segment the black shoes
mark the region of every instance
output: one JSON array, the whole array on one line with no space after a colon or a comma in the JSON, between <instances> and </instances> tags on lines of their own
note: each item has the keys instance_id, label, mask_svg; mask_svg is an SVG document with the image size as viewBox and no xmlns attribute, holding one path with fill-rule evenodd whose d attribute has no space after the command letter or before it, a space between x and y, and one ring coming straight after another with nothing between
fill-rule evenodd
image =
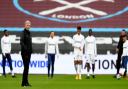
<instances>
[{"instance_id":1,"label":"black shoes","mask_svg":"<svg viewBox=\"0 0 128 89\"><path fill-rule=\"evenodd\" d=\"M12 78L16 78L15 74L13 74L9 73L9 76L10 74ZM3 73L2 76L6 78L6 73Z\"/></svg>"},{"instance_id":2,"label":"black shoes","mask_svg":"<svg viewBox=\"0 0 128 89\"><path fill-rule=\"evenodd\" d=\"M6 74L1 75L6 78Z\"/></svg>"},{"instance_id":3,"label":"black shoes","mask_svg":"<svg viewBox=\"0 0 128 89\"><path fill-rule=\"evenodd\" d=\"M113 78L116 78L117 75L114 75Z\"/></svg>"},{"instance_id":4,"label":"black shoes","mask_svg":"<svg viewBox=\"0 0 128 89\"><path fill-rule=\"evenodd\" d=\"M50 77L50 75L48 75L48 79L53 79L53 73Z\"/></svg>"},{"instance_id":5,"label":"black shoes","mask_svg":"<svg viewBox=\"0 0 128 89\"><path fill-rule=\"evenodd\" d=\"M86 76L86 79L90 79L90 76Z\"/></svg>"},{"instance_id":6,"label":"black shoes","mask_svg":"<svg viewBox=\"0 0 128 89\"><path fill-rule=\"evenodd\" d=\"M92 78L95 79L97 77L94 75L92 75ZM90 79L90 76L86 76L86 79Z\"/></svg>"},{"instance_id":7,"label":"black shoes","mask_svg":"<svg viewBox=\"0 0 128 89\"><path fill-rule=\"evenodd\" d=\"M14 75L10 76L13 78L16 78L16 76ZM5 75L1 75L6 78L6 74Z\"/></svg>"},{"instance_id":8,"label":"black shoes","mask_svg":"<svg viewBox=\"0 0 128 89\"><path fill-rule=\"evenodd\" d=\"M32 85L28 83L27 82L26 86L31 87Z\"/></svg>"},{"instance_id":9,"label":"black shoes","mask_svg":"<svg viewBox=\"0 0 128 89\"><path fill-rule=\"evenodd\" d=\"M33 86L28 83L24 84L20 85L23 87L29 87Z\"/></svg>"},{"instance_id":10,"label":"black shoes","mask_svg":"<svg viewBox=\"0 0 128 89\"><path fill-rule=\"evenodd\" d=\"M14 75L12 75L12 78L16 78L16 76Z\"/></svg>"},{"instance_id":11,"label":"black shoes","mask_svg":"<svg viewBox=\"0 0 128 89\"><path fill-rule=\"evenodd\" d=\"M92 78L95 79L97 77L94 75L92 75Z\"/></svg>"}]
</instances>

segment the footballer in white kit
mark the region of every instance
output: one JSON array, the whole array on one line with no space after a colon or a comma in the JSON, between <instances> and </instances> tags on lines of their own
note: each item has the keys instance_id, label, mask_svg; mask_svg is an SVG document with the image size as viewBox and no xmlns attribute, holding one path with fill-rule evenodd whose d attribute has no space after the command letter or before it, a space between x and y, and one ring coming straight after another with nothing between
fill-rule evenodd
<instances>
[{"instance_id":1,"label":"footballer in white kit","mask_svg":"<svg viewBox=\"0 0 128 89\"><path fill-rule=\"evenodd\" d=\"M6 77L6 72L5 67L6 69L5 65L6 67L6 58L9 64L10 69L12 77L14 78L15 77L12 64L11 51L11 42L9 34L7 30L4 30L3 32L4 34L2 38L1 39L1 44L2 58L2 62L3 72L3 76Z\"/></svg>"},{"instance_id":2,"label":"footballer in white kit","mask_svg":"<svg viewBox=\"0 0 128 89\"><path fill-rule=\"evenodd\" d=\"M87 77L88 79L90 75L89 71L90 73L90 69L92 69L93 76L92 74L93 78L95 78L94 72L95 68L95 58L97 54L96 40L92 33L92 29L89 29L88 35L85 40L85 53L87 61L86 62L85 68L87 68Z\"/></svg>"},{"instance_id":3,"label":"footballer in white kit","mask_svg":"<svg viewBox=\"0 0 128 89\"><path fill-rule=\"evenodd\" d=\"M127 35L124 35L123 40L124 44L123 42L123 47L122 60L122 68L124 68L125 69L123 74L123 78L126 78L127 76L127 72L128 66L127 68L128 62L128 44ZM117 76L117 78L118 78L118 77ZM120 77L119 76L119 78L120 78Z\"/></svg>"},{"instance_id":4,"label":"footballer in white kit","mask_svg":"<svg viewBox=\"0 0 128 89\"><path fill-rule=\"evenodd\" d=\"M50 35L50 36L46 42L45 45L45 52L46 56L44 57L48 58L48 78L53 78L54 74L54 69L55 59L55 55L57 55L57 59L59 54L58 41L55 36L55 32L51 32ZM51 73L50 74L50 72L51 72Z\"/></svg>"},{"instance_id":5,"label":"footballer in white kit","mask_svg":"<svg viewBox=\"0 0 128 89\"><path fill-rule=\"evenodd\" d=\"M73 41L74 41L72 45L73 45L74 49L74 56L75 54L74 59L74 64L76 72L76 79L81 79L81 75L82 63L83 50L84 44L84 37L81 33L81 28L79 25L77 28L77 32L73 37Z\"/></svg>"}]
</instances>

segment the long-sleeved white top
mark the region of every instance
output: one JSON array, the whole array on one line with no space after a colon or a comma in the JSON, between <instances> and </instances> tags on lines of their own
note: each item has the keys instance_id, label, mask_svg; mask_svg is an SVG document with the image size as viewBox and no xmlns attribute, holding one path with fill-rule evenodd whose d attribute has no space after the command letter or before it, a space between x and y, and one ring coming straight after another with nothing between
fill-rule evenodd
<instances>
[{"instance_id":1,"label":"long-sleeved white top","mask_svg":"<svg viewBox=\"0 0 128 89\"><path fill-rule=\"evenodd\" d=\"M54 36L53 38L49 37L45 44L45 54L59 54L58 42L56 38Z\"/></svg>"},{"instance_id":2,"label":"long-sleeved white top","mask_svg":"<svg viewBox=\"0 0 128 89\"><path fill-rule=\"evenodd\" d=\"M73 44L72 44L74 48L81 48L83 51L84 43L84 37L81 33L80 35L76 34L73 36Z\"/></svg>"},{"instance_id":3,"label":"long-sleeved white top","mask_svg":"<svg viewBox=\"0 0 128 89\"><path fill-rule=\"evenodd\" d=\"M2 52L3 54L8 53L12 52L11 51L11 44L10 37L8 36L3 36L1 39L1 46Z\"/></svg>"},{"instance_id":4,"label":"long-sleeved white top","mask_svg":"<svg viewBox=\"0 0 128 89\"><path fill-rule=\"evenodd\" d=\"M97 51L96 40L94 36L87 36L85 40L85 54L88 54L97 55Z\"/></svg>"},{"instance_id":5,"label":"long-sleeved white top","mask_svg":"<svg viewBox=\"0 0 128 89\"><path fill-rule=\"evenodd\" d=\"M128 40L126 40L123 44L123 52L122 56L128 56Z\"/></svg>"}]
</instances>

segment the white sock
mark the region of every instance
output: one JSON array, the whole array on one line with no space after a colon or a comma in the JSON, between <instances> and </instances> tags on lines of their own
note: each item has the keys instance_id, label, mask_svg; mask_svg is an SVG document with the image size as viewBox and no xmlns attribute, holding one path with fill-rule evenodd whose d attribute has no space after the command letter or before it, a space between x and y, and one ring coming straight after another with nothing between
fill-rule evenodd
<instances>
[{"instance_id":1,"label":"white sock","mask_svg":"<svg viewBox=\"0 0 128 89\"><path fill-rule=\"evenodd\" d=\"M76 72L77 70L77 65L74 65L75 69Z\"/></svg>"},{"instance_id":2,"label":"white sock","mask_svg":"<svg viewBox=\"0 0 128 89\"><path fill-rule=\"evenodd\" d=\"M79 74L79 65L77 63L77 69L76 73Z\"/></svg>"},{"instance_id":3,"label":"white sock","mask_svg":"<svg viewBox=\"0 0 128 89\"><path fill-rule=\"evenodd\" d=\"M11 74L13 77L14 75L14 73L12 69Z\"/></svg>"},{"instance_id":4,"label":"white sock","mask_svg":"<svg viewBox=\"0 0 128 89\"><path fill-rule=\"evenodd\" d=\"M79 70L78 65L75 65L75 69L77 74L79 73Z\"/></svg>"},{"instance_id":5,"label":"white sock","mask_svg":"<svg viewBox=\"0 0 128 89\"><path fill-rule=\"evenodd\" d=\"M93 75L95 75L93 71L92 74Z\"/></svg>"},{"instance_id":6,"label":"white sock","mask_svg":"<svg viewBox=\"0 0 128 89\"><path fill-rule=\"evenodd\" d=\"M87 76L90 76L90 74L91 73L87 72Z\"/></svg>"},{"instance_id":7,"label":"white sock","mask_svg":"<svg viewBox=\"0 0 128 89\"><path fill-rule=\"evenodd\" d=\"M81 69L82 69L80 64L79 66L78 64L79 68L79 73L81 76Z\"/></svg>"}]
</instances>

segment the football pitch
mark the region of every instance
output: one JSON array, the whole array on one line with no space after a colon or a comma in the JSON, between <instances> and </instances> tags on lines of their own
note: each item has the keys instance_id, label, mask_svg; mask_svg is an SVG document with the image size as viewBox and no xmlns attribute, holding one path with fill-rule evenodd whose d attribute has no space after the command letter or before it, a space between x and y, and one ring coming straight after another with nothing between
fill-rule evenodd
<instances>
[{"instance_id":1,"label":"football pitch","mask_svg":"<svg viewBox=\"0 0 128 89\"><path fill-rule=\"evenodd\" d=\"M91 77L90 79L86 79L84 74L83 76L82 74L82 80L75 80L75 76L73 75L55 75L53 79L49 79L48 80L47 75L29 75L29 81L32 86L33 87L21 87L21 83L22 75L18 75L20 74L16 75L16 78L13 78L9 75L8 74L6 78L2 76L0 76L0 89L22 89L26 88L35 89L128 89L128 80L126 79L120 78L122 79L118 80L114 78L113 79L113 75L97 75L95 79L94 79Z\"/></svg>"}]
</instances>

